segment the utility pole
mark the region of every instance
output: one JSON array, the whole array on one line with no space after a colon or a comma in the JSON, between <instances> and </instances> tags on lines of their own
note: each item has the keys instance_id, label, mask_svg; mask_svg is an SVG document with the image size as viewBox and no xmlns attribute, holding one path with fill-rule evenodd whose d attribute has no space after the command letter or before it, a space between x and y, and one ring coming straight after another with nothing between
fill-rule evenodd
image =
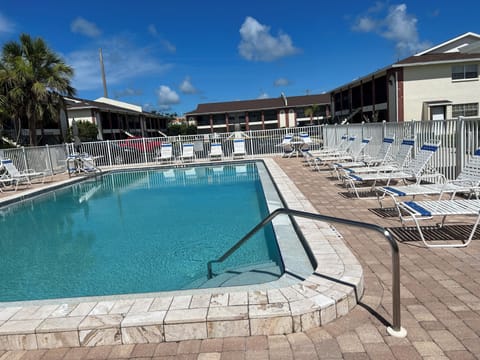
<instances>
[{"instance_id":1,"label":"utility pole","mask_svg":"<svg viewBox=\"0 0 480 360\"><path fill-rule=\"evenodd\" d=\"M108 94L106 80L104 65L103 58L102 50L103 49L99 48L99 54L101 70L102 80L103 84L104 96L106 98L108 98Z\"/></svg>"}]
</instances>

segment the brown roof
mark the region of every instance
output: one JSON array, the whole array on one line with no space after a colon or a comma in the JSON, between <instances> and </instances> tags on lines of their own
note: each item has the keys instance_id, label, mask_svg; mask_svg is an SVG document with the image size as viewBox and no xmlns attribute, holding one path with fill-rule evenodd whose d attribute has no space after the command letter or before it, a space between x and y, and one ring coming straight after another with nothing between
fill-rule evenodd
<instances>
[{"instance_id":1,"label":"brown roof","mask_svg":"<svg viewBox=\"0 0 480 360\"><path fill-rule=\"evenodd\" d=\"M400 61L392 65L394 67L398 67L406 65L420 64L422 63L445 62L457 61L468 60L476 60L480 59L480 53L467 53L455 52L453 53L428 53L423 55L415 56L411 56Z\"/></svg>"},{"instance_id":2,"label":"brown roof","mask_svg":"<svg viewBox=\"0 0 480 360\"><path fill-rule=\"evenodd\" d=\"M288 106L286 106L282 97L274 98L250 100L210 103L198 104L196 110L186 113L187 116L203 114L222 113L245 111L254 111L292 107L307 106L323 104L330 104L330 98L329 94L319 94L317 95L311 95L286 97Z\"/></svg>"}]
</instances>

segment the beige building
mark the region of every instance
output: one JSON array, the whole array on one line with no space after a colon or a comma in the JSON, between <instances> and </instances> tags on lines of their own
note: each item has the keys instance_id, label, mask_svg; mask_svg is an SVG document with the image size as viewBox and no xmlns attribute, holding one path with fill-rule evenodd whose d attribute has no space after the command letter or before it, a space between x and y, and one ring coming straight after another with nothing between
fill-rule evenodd
<instances>
[{"instance_id":1,"label":"beige building","mask_svg":"<svg viewBox=\"0 0 480 360\"><path fill-rule=\"evenodd\" d=\"M480 84L478 72L480 61L480 35L469 32L400 61L366 76L337 88L331 91L332 113L336 122L348 121L352 122L371 121L382 121L399 122L413 120L436 120L460 117L479 117L480 89Z\"/></svg>"}]
</instances>

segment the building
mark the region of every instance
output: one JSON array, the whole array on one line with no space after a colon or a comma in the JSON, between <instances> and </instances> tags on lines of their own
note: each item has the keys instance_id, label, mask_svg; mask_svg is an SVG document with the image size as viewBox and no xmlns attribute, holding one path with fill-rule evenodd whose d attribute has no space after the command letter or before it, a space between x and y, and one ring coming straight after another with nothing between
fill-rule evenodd
<instances>
[{"instance_id":1,"label":"building","mask_svg":"<svg viewBox=\"0 0 480 360\"><path fill-rule=\"evenodd\" d=\"M280 97L276 98L199 104L196 110L186 113L188 123L195 122L199 133L228 132L242 130L256 130L291 127L313 124L324 123L330 116L330 96L326 94L286 97L283 93ZM313 109L313 114L309 112Z\"/></svg>"},{"instance_id":2,"label":"building","mask_svg":"<svg viewBox=\"0 0 480 360\"><path fill-rule=\"evenodd\" d=\"M331 91L332 114L335 121L363 122L380 121L400 122L411 120L435 120L453 118L460 116L469 117L479 117L480 87L478 72L480 60L480 35L469 32L409 57L361 78L339 87Z\"/></svg>"},{"instance_id":3,"label":"building","mask_svg":"<svg viewBox=\"0 0 480 360\"><path fill-rule=\"evenodd\" d=\"M68 126L70 126L73 120L78 121L88 121L97 125L98 129L98 140L108 140L121 139L125 138L125 132L138 136L145 137L156 137L161 135L158 131L165 132L168 124L169 118L165 116L144 112L140 106L135 105L102 97L93 101L89 100L72 98L65 98L67 105ZM66 124L62 124L62 132L66 130Z\"/></svg>"}]
</instances>

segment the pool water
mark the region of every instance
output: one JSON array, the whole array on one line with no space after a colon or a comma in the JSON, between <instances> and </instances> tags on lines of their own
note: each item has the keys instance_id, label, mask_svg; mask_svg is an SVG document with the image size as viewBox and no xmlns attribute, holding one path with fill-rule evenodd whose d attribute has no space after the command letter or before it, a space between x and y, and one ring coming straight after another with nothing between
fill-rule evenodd
<instances>
[{"instance_id":1,"label":"pool water","mask_svg":"<svg viewBox=\"0 0 480 360\"><path fill-rule=\"evenodd\" d=\"M196 287L206 276L208 261L218 258L257 224L268 212L255 162L241 165L205 166L164 170L149 170L108 173L99 180L80 183L5 207L0 218L0 301L14 301L155 292ZM267 226L244 245L230 259L214 268L216 273L230 269L274 262L281 269L281 260L272 226Z\"/></svg>"}]
</instances>

